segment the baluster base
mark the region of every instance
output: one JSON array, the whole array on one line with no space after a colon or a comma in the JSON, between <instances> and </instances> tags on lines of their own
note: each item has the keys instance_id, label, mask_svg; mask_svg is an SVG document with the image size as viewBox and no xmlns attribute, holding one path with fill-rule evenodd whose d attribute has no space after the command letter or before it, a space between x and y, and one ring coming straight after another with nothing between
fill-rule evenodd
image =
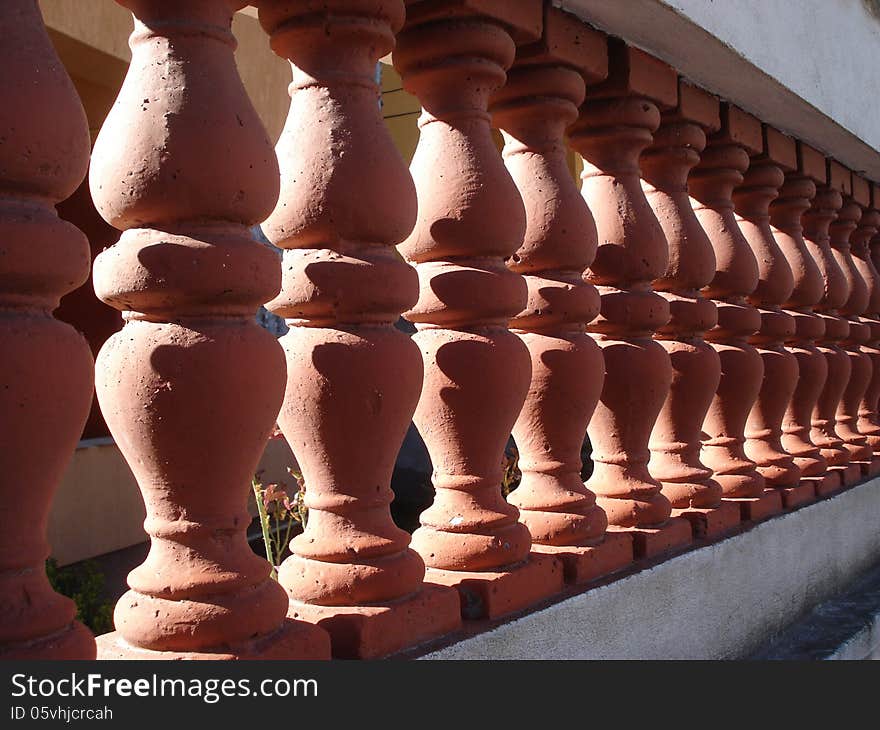
<instances>
[{"instance_id":1,"label":"baluster base","mask_svg":"<svg viewBox=\"0 0 880 730\"><path fill-rule=\"evenodd\" d=\"M673 517L657 527L626 527L608 526L608 533L624 533L630 535L633 541L634 559L650 558L689 545L692 541L692 529L690 523L685 519L678 517Z\"/></svg>"},{"instance_id":2,"label":"baluster base","mask_svg":"<svg viewBox=\"0 0 880 730\"><path fill-rule=\"evenodd\" d=\"M323 606L291 600L288 617L317 625L329 633L334 659L376 659L416 646L461 628L460 602L458 594L454 589L437 585L425 585L415 594L391 603L366 606Z\"/></svg>"},{"instance_id":3,"label":"baluster base","mask_svg":"<svg viewBox=\"0 0 880 730\"><path fill-rule=\"evenodd\" d=\"M765 489L761 497L733 498L724 498L725 502L736 504L740 510L741 522L755 522L764 520L783 511L782 498L778 491L774 489Z\"/></svg>"},{"instance_id":4,"label":"baluster base","mask_svg":"<svg viewBox=\"0 0 880 730\"><path fill-rule=\"evenodd\" d=\"M802 483L807 483L812 484L817 500L839 491L842 487L842 473L829 469L824 475L818 476L806 477L802 478Z\"/></svg>"},{"instance_id":5,"label":"baluster base","mask_svg":"<svg viewBox=\"0 0 880 730\"><path fill-rule=\"evenodd\" d=\"M798 485L787 487L775 487L773 488L780 493L784 510L791 510L812 502L816 500L816 487L814 482L808 481L808 478L802 478Z\"/></svg>"},{"instance_id":6,"label":"baluster base","mask_svg":"<svg viewBox=\"0 0 880 730\"><path fill-rule=\"evenodd\" d=\"M841 488L852 486L862 480L861 466L857 463L849 463L845 465L830 466L828 469L829 473L836 473L840 475Z\"/></svg>"},{"instance_id":7,"label":"baluster base","mask_svg":"<svg viewBox=\"0 0 880 730\"><path fill-rule=\"evenodd\" d=\"M872 478L880 473L880 458L876 457L873 457L869 460L854 460L850 463L858 465L860 472L860 478L865 479Z\"/></svg>"},{"instance_id":8,"label":"baluster base","mask_svg":"<svg viewBox=\"0 0 880 730\"><path fill-rule=\"evenodd\" d=\"M532 552L555 557L562 562L565 584L578 585L588 583L623 569L633 562L634 556L632 536L627 533L607 533L600 543L592 546L560 546L532 544Z\"/></svg>"},{"instance_id":9,"label":"baluster base","mask_svg":"<svg viewBox=\"0 0 880 730\"><path fill-rule=\"evenodd\" d=\"M521 610L554 596L563 590L564 576L562 562L555 557L532 552L526 561L498 571L458 571L430 568L426 571L425 582L456 588L459 594L461 617L466 620L483 619L496 619Z\"/></svg>"},{"instance_id":10,"label":"baluster base","mask_svg":"<svg viewBox=\"0 0 880 730\"><path fill-rule=\"evenodd\" d=\"M323 629L306 622L286 619L279 630L237 646L219 647L214 651L157 651L131 645L116 631L97 637L98 659L104 660L327 660L331 658L329 635Z\"/></svg>"},{"instance_id":11,"label":"baluster base","mask_svg":"<svg viewBox=\"0 0 880 730\"><path fill-rule=\"evenodd\" d=\"M741 521L740 509L736 505L722 501L719 506L711 508L702 508L692 507L680 509L673 509L672 516L685 519L691 524L693 539L710 539L719 537L737 528Z\"/></svg>"}]
</instances>

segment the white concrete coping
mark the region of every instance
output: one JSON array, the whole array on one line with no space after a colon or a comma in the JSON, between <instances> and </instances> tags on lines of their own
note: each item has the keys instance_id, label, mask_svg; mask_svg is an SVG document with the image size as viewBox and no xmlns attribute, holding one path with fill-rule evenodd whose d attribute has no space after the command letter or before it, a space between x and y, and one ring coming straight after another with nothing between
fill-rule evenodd
<instances>
[{"instance_id":1,"label":"white concrete coping","mask_svg":"<svg viewBox=\"0 0 880 730\"><path fill-rule=\"evenodd\" d=\"M880 4L875 0L650 0L553 0L555 5L675 66L681 75L726 100L735 103L767 123L810 144L854 170L880 182L880 115L876 106L880 91Z\"/></svg>"}]
</instances>

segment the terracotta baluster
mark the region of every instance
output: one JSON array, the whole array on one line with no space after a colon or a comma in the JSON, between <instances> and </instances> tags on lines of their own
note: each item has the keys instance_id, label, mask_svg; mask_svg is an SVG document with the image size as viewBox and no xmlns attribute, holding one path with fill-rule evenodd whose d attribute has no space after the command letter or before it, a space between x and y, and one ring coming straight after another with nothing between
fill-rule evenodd
<instances>
[{"instance_id":1,"label":"terracotta baluster","mask_svg":"<svg viewBox=\"0 0 880 730\"><path fill-rule=\"evenodd\" d=\"M327 633L309 624L286 619L288 599L282 587L269 577L270 567L247 543L249 482L277 416L284 392L284 356L278 343L255 320L256 307L276 294L281 283L278 259L270 249L252 239L248 228L267 216L278 195L278 168L270 143L237 75L231 17L245 2L123 0L134 16L131 63L123 87L97 138L90 173L91 194L104 220L123 232L119 242L96 257L94 287L100 298L123 312L127 324L103 346L97 361L97 390L103 414L144 495L151 546L146 561L128 575L130 590L116 603L115 632L98 639L102 658L328 658Z\"/></svg>"},{"instance_id":2,"label":"terracotta baluster","mask_svg":"<svg viewBox=\"0 0 880 730\"><path fill-rule=\"evenodd\" d=\"M748 299L758 309L761 319L760 330L748 340L755 346L763 362L763 378L761 388L747 420L745 431L745 453L755 463L767 486L779 490L784 507L793 508L815 499L815 488L812 482L801 483L802 472L794 458L782 445L782 422L795 390L798 378L798 360L782 344L795 334L795 318L780 307L791 298L794 287L794 275L786 257L778 245L770 224L769 206L778 196L784 181L784 173L797 168L797 153L795 141L774 129L763 126L763 150L752 157L742 183L733 190L733 201L739 227L752 250L758 265L759 283Z\"/></svg>"},{"instance_id":3,"label":"terracotta baluster","mask_svg":"<svg viewBox=\"0 0 880 730\"><path fill-rule=\"evenodd\" d=\"M605 379L601 398L588 428L595 467L587 486L596 493L613 530L627 530L633 535L635 556L643 557L686 544L691 540L691 525L682 518L670 518L672 506L648 468L650 434L668 393L671 381L670 359L663 347L650 337L669 321L669 304L650 288L650 282L663 276L669 261L665 236L640 186L639 154L652 142L652 134L661 122L658 104L673 108L677 102L677 77L674 70L653 58L614 39L609 39L609 75L606 81L588 87L587 100L570 132L572 146L585 158L582 192L596 219L599 246L595 260L588 272L589 281L597 285L601 296L601 316L587 328L602 349L605 361Z\"/></svg>"},{"instance_id":4,"label":"terracotta baluster","mask_svg":"<svg viewBox=\"0 0 880 730\"><path fill-rule=\"evenodd\" d=\"M878 401L880 401L880 277L873 260L870 247L880 228L880 214L877 185L866 181L868 188L868 204L864 206L859 226L851 237L851 252L856 266L867 285L869 294L868 305L865 313L861 320L868 328L869 340L862 345L862 351L870 357L872 365L872 375L859 406L857 428L865 436L875 455L880 451L880 415L878 415Z\"/></svg>"},{"instance_id":5,"label":"terracotta baluster","mask_svg":"<svg viewBox=\"0 0 880 730\"><path fill-rule=\"evenodd\" d=\"M747 340L761 328L761 315L748 299L757 287L759 279L758 265L735 217L732 196L734 188L741 184L749 165L749 155L762 151L762 128L756 119L735 107L723 103L721 110L721 130L709 137L708 145L689 178L689 189L697 217L710 239L716 258L716 270L713 280L703 292L717 304L718 325L707 332L706 337L719 355L721 363L721 379L703 425L704 438L701 455L704 463L713 469L715 478L722 486L725 497L740 506L742 520L762 519L781 510L781 497L777 491L765 489L765 480L744 450L746 421L760 391L763 375L763 361L755 348Z\"/></svg>"},{"instance_id":6,"label":"terracotta baluster","mask_svg":"<svg viewBox=\"0 0 880 730\"><path fill-rule=\"evenodd\" d=\"M823 388L827 374L826 358L814 342L824 334L824 321L812 309L823 296L823 280L819 268L808 250L803 234L802 219L816 193L816 182L825 180L825 160L818 153L798 142L796 146L797 169L787 172L778 196L770 205L770 220L776 241L792 270L794 285L788 300L782 307L794 318L794 328L785 341L786 350L796 358L798 371L795 388L783 419L782 447L791 454L802 473L802 483L812 485L817 496L823 496L840 487L842 474L828 469L828 465L820 450L810 439L812 411Z\"/></svg>"},{"instance_id":7,"label":"terracotta baluster","mask_svg":"<svg viewBox=\"0 0 880 730\"><path fill-rule=\"evenodd\" d=\"M828 374L823 388L812 414L811 440L819 447L830 468L841 474L842 484L851 484L860 477L860 467L850 464L850 455L836 429L836 410L849 380L851 369L850 359L838 343L848 337L849 323L838 313L849 297L849 288L845 277L832 251L829 234L830 224L836 217L843 204L841 192L830 185L829 169L826 163L825 184L817 186L817 193L803 219L804 235L808 250L818 265L824 281L824 295L815 309L825 324L825 332L816 344L826 359Z\"/></svg>"},{"instance_id":8,"label":"terracotta baluster","mask_svg":"<svg viewBox=\"0 0 880 730\"><path fill-rule=\"evenodd\" d=\"M585 324L598 316L600 303L597 291L581 277L597 252L596 226L567 166L564 131L576 117L585 93L584 79L597 80L607 75L607 44L604 36L589 29L575 16L547 7L542 41L519 47L505 86L495 95L490 110L505 139L503 159L524 200L528 223L523 244L508 262L508 268L525 276L529 294L527 307L510 323L530 351L532 367L531 388L513 430L523 481L507 499L520 510L520 519L532 533L533 551L555 555L562 559L567 582L582 583L617 569L632 561L632 542L628 534L606 533L607 517L581 479L581 450L588 424L602 389L604 366L601 350L585 332Z\"/></svg>"},{"instance_id":9,"label":"terracotta baluster","mask_svg":"<svg viewBox=\"0 0 880 730\"><path fill-rule=\"evenodd\" d=\"M433 505L421 515L421 526L413 535L413 546L428 564L427 580L459 588L464 617L497 616L525 607L562 589L562 565L554 556L529 555L531 540L528 528L518 520L518 509L506 502L500 488L504 447L530 386L530 356L525 344L508 330L508 321L526 308L527 292L523 277L507 269L503 261L522 245L526 221L522 200L494 145L487 110L490 95L502 86L515 54L514 32L520 40L541 38L542 8L540 2L482 3L477 11L466 0L415 1L407 4L407 23L399 37L393 60L407 90L421 101L420 138L411 166L418 197L418 216L414 232L399 248L416 267L421 288L417 304L405 315L419 329L414 339L421 350L425 369L422 391L414 419L432 458L436 495Z\"/></svg>"},{"instance_id":10,"label":"terracotta baluster","mask_svg":"<svg viewBox=\"0 0 880 730\"><path fill-rule=\"evenodd\" d=\"M862 214L862 206L870 203L867 185L859 188L859 195L853 187L853 174L837 162L830 161L830 180L845 196L843 206L830 226L830 237L833 254L846 279L849 295L839 312L845 316L849 325L849 334L841 343L850 360L850 376L836 411L837 432L850 454L851 462L859 465L862 477L874 476L880 468L880 461L873 466L873 449L867 442L866 436L860 433L857 427L859 406L872 377L872 361L868 354L861 351L861 345L870 339L870 326L861 320L861 316L867 310L870 294L867 284L854 262L850 249L850 238L857 230Z\"/></svg>"},{"instance_id":11,"label":"terracotta baluster","mask_svg":"<svg viewBox=\"0 0 880 730\"><path fill-rule=\"evenodd\" d=\"M671 315L669 323L659 329L655 337L669 354L672 366L672 385L651 435L651 472L663 485L662 493L671 501L673 513L689 520L695 537L715 536L739 524L740 516L737 506L722 501L722 487L712 477L712 471L700 461L701 426L720 380L720 362L717 353L703 339L704 333L718 322L714 303L701 295L700 290L710 282L715 273L715 258L710 241L693 212L687 190L687 179L706 143L706 133L720 129L719 102L715 97L681 80L676 109L663 113L652 145L642 154L643 188L663 230L669 246L669 265L663 277L654 282L654 288L668 301Z\"/></svg>"},{"instance_id":12,"label":"terracotta baluster","mask_svg":"<svg viewBox=\"0 0 880 730\"><path fill-rule=\"evenodd\" d=\"M89 412L93 386L93 366L89 346L79 332L52 317L61 297L81 285L89 275L89 245L83 233L58 217L54 205L72 194L86 175L90 144L88 123L78 96L47 35L36 0L11 0L0 4L0 59L5 73L0 89L0 270L0 409L4 415L0 427L0 648L0 660L51 659L94 659L96 643L87 629L74 618L76 611L73 601L54 592L43 569L50 550L46 535L50 502L75 449Z\"/></svg>"},{"instance_id":13,"label":"terracotta baluster","mask_svg":"<svg viewBox=\"0 0 880 730\"><path fill-rule=\"evenodd\" d=\"M276 53L290 60L293 71L290 114L277 147L282 183L278 205L263 227L270 240L284 250L282 292L267 308L286 319L291 331L281 339L287 358L287 390L279 422L303 473L309 517L305 531L291 542L292 555L280 567L279 580L291 596L291 615L322 625L331 633L334 656L364 658L379 657L455 629L460 625L458 593L449 587L423 585L425 566L420 556L408 547L411 537L392 522L390 482L394 463L417 403L422 381L422 363L417 345L393 326L402 311L415 304L418 296L418 277L392 247L408 237L416 218L416 195L412 180L382 120L375 74L376 61L391 50L406 15L403 0L333 0L316 10L305 3L263 0L258 15Z\"/></svg>"}]
</instances>

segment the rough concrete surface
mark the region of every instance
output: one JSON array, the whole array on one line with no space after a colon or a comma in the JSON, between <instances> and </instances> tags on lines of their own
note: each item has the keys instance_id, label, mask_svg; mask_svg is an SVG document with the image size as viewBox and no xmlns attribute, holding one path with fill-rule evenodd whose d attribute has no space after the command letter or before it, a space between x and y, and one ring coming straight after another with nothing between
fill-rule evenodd
<instances>
[{"instance_id":1,"label":"rough concrete surface","mask_svg":"<svg viewBox=\"0 0 880 730\"><path fill-rule=\"evenodd\" d=\"M856 580L844 594L833 598L817 606L802 619L784 631L767 645L749 657L756 660L851 660L880 659L880 564Z\"/></svg>"}]
</instances>

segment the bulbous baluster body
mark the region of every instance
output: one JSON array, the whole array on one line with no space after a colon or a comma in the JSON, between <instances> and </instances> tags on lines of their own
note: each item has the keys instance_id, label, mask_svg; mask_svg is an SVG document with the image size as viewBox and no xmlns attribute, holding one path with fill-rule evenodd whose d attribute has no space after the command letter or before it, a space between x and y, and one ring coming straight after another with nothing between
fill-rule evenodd
<instances>
[{"instance_id":1,"label":"bulbous baluster body","mask_svg":"<svg viewBox=\"0 0 880 730\"><path fill-rule=\"evenodd\" d=\"M163 0L124 0L134 15L135 28L131 37L132 59L124 84L96 142L90 173L91 194L102 217L123 232L119 242L98 256L94 269L95 291L102 300L123 312L125 327L104 344L97 361L98 398L109 428L138 481L146 504L150 551L145 562L128 575L129 590L117 603L114 619L118 633L102 637L101 656L108 658L325 658L330 651L326 635L319 629L286 621L288 602L284 589L269 577L271 567L247 545L249 484L282 403L285 370L283 352L274 337L254 320L258 305L276 295L281 279L277 254L252 238L249 229L271 211L278 194L278 167L272 147L236 73L231 17L245 3L232 1L167 3Z\"/></svg>"},{"instance_id":2,"label":"bulbous baluster body","mask_svg":"<svg viewBox=\"0 0 880 730\"><path fill-rule=\"evenodd\" d=\"M526 280L504 265L522 244L527 221L522 199L492 139L488 106L491 95L503 86L516 52L511 34L526 11L542 16L541 4L492 5L474 14L454 0L437 3L408 4L407 24L399 37L393 60L407 90L421 100L420 139L410 167L419 200L415 229L398 248L418 272L420 290L417 303L404 315L419 329L414 339L422 354L425 375L414 420L433 462L434 504L422 513L412 544L429 568L429 580L459 587L466 617L493 616L524 606L558 589L563 575L556 559L530 559L531 536L515 508L500 492L505 445L529 390L531 376L530 353L523 341L508 329L508 322L527 307Z\"/></svg>"},{"instance_id":3,"label":"bulbous baluster body","mask_svg":"<svg viewBox=\"0 0 880 730\"><path fill-rule=\"evenodd\" d=\"M651 472L663 485L662 493L670 500L673 509L691 522L695 536L716 535L739 522L739 512L735 506L722 503L722 486L713 479L712 471L700 459L702 423L718 386L721 372L718 354L703 338L706 331L718 324L715 304L699 292L715 275L715 258L711 243L692 209L687 188L688 174L697 163L706 144L706 130L717 130L720 125L718 100L683 82L679 84L679 106L664 114L652 144L641 156L642 186L663 230L669 246L669 264L665 275L654 282L654 288L670 303L670 322L659 329L655 337L669 354L672 367L671 388L651 434Z\"/></svg>"}]
</instances>

